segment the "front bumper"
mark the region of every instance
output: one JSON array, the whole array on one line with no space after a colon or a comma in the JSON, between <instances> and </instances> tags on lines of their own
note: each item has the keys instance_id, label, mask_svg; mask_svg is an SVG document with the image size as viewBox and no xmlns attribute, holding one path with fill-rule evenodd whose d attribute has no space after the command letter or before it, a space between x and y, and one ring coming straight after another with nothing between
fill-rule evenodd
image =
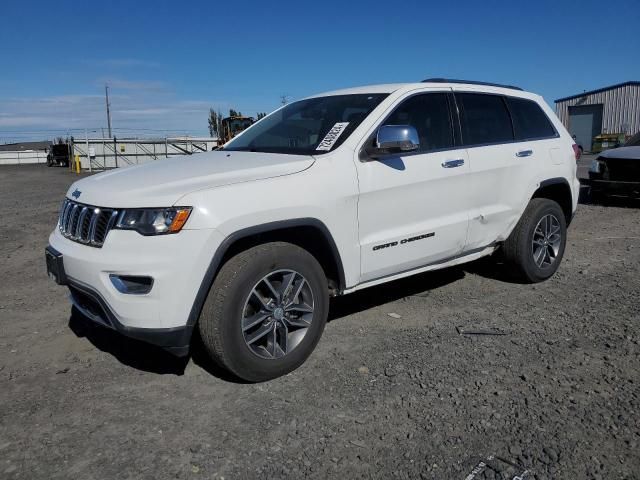
<instances>
[{"instance_id":1,"label":"front bumper","mask_svg":"<svg viewBox=\"0 0 640 480\"><path fill-rule=\"evenodd\" d=\"M115 315L99 293L89 286L77 281L67 278L67 284L69 288L71 302L85 317L98 324L116 331L125 336L158 346L177 356L186 356L189 352L190 342L193 329L193 325L186 325L182 327L168 328L143 328L129 327L120 323Z\"/></svg>"},{"instance_id":2,"label":"front bumper","mask_svg":"<svg viewBox=\"0 0 640 480\"><path fill-rule=\"evenodd\" d=\"M640 195L640 182L636 181L628 181L608 180L596 178L591 178L587 179L581 179L580 182L583 185L590 186L595 191L617 193L625 195Z\"/></svg>"},{"instance_id":3,"label":"front bumper","mask_svg":"<svg viewBox=\"0 0 640 480\"><path fill-rule=\"evenodd\" d=\"M160 346L178 354L186 353L195 321L190 315L195 299L212 257L222 240L221 234L213 229L193 230L184 230L177 234L171 235L145 237L133 231L114 230L109 233L101 249L77 243L65 238L56 227L49 239L50 246L61 254L65 280L71 292L71 301L83 314L93 321L128 336ZM110 274L121 275L145 275L153 278L153 287L148 294L130 294L119 292L110 279Z\"/></svg>"}]
</instances>

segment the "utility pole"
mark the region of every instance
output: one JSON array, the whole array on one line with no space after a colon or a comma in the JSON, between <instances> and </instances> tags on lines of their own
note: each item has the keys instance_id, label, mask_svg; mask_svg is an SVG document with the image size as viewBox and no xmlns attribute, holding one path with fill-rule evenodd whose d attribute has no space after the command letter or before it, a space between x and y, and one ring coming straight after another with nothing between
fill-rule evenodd
<instances>
[{"instance_id":1,"label":"utility pole","mask_svg":"<svg viewBox=\"0 0 640 480\"><path fill-rule=\"evenodd\" d=\"M106 107L107 118L108 124L108 135L110 139L112 136L111 123L110 110L110 106L108 92L108 85L105 84Z\"/></svg>"},{"instance_id":2,"label":"utility pole","mask_svg":"<svg viewBox=\"0 0 640 480\"><path fill-rule=\"evenodd\" d=\"M287 104L288 102L287 97L289 96L287 95L280 95L281 103L283 106Z\"/></svg>"}]
</instances>

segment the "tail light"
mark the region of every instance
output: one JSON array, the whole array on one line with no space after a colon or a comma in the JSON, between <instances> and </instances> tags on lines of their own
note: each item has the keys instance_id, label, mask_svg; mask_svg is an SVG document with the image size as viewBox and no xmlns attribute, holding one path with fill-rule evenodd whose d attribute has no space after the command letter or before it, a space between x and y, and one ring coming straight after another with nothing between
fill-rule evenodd
<instances>
[{"instance_id":1,"label":"tail light","mask_svg":"<svg viewBox=\"0 0 640 480\"><path fill-rule=\"evenodd\" d=\"M577 144L573 144L572 146L574 153L576 162L577 161L579 161L581 157L581 151L578 145Z\"/></svg>"}]
</instances>

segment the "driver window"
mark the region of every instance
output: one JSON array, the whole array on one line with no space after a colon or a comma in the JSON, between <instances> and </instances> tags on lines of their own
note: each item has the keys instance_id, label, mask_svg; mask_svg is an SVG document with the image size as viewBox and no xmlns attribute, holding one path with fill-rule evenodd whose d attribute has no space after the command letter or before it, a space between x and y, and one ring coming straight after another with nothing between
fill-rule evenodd
<instances>
[{"instance_id":1,"label":"driver window","mask_svg":"<svg viewBox=\"0 0 640 480\"><path fill-rule=\"evenodd\" d=\"M417 131L420 142L420 152L425 152L453 147L454 141L447 97L447 93L428 93L414 96L404 101L391 115L384 123L384 125L412 125Z\"/></svg>"}]
</instances>

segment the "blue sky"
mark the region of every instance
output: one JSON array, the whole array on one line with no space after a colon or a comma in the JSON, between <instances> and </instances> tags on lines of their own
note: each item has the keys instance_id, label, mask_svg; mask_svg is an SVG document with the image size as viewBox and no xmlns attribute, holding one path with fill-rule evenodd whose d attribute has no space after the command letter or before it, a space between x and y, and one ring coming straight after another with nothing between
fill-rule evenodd
<instances>
[{"instance_id":1,"label":"blue sky","mask_svg":"<svg viewBox=\"0 0 640 480\"><path fill-rule=\"evenodd\" d=\"M25 137L49 136L57 130L107 127L104 109L104 83L110 84L113 124L119 135L160 130L205 135L209 106L227 111L231 106L249 115L277 108L282 94L293 100L321 91L366 84L412 81L435 76L472 79L514 84L543 95L551 103L558 97L629 80L640 80L640 0L581 1L482 1L434 2L425 1L384 2L220 1L167 2L163 1L53 1L39 2L3 0L0 10L0 142Z\"/></svg>"}]
</instances>

